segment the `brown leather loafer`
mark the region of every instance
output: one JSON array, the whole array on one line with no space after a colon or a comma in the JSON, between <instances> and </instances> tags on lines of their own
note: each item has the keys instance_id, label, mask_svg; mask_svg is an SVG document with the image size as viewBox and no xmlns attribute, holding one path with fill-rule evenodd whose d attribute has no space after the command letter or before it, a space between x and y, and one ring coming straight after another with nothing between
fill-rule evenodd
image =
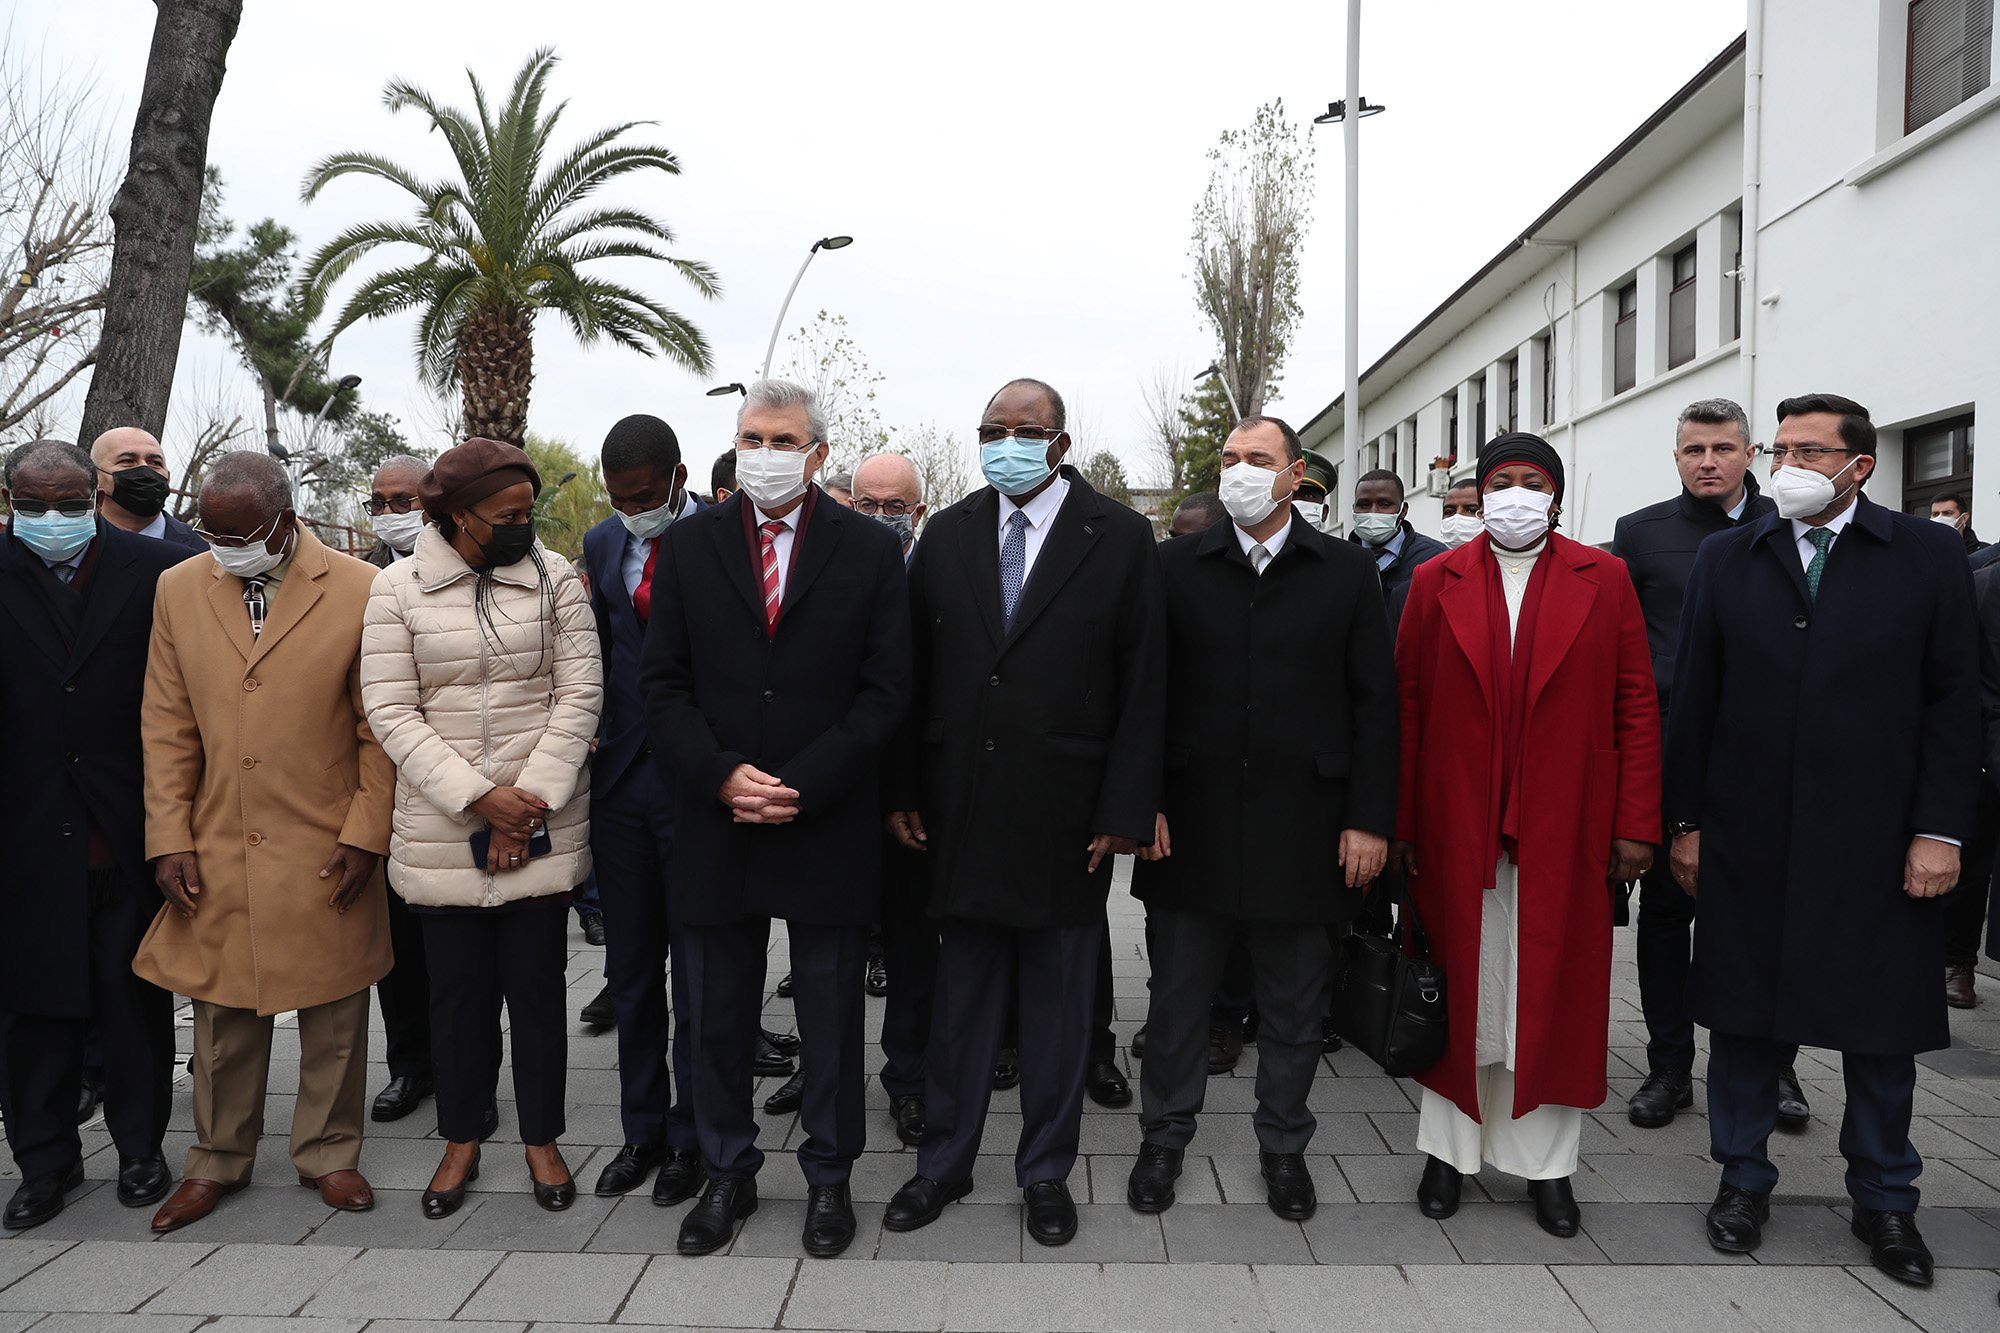
<instances>
[{"instance_id":1,"label":"brown leather loafer","mask_svg":"<svg viewBox=\"0 0 2000 1333\"><path fill-rule=\"evenodd\" d=\"M339 1170L317 1178L299 1176L301 1186L318 1189L324 1204L341 1211L358 1212L372 1210L375 1201L370 1185L357 1170Z\"/></svg>"},{"instance_id":2,"label":"brown leather loafer","mask_svg":"<svg viewBox=\"0 0 2000 1333\"><path fill-rule=\"evenodd\" d=\"M228 1184L203 1179L187 1178L153 1217L151 1228L155 1234L164 1234L178 1230L203 1219L213 1211L223 1197L242 1189L247 1182Z\"/></svg>"}]
</instances>

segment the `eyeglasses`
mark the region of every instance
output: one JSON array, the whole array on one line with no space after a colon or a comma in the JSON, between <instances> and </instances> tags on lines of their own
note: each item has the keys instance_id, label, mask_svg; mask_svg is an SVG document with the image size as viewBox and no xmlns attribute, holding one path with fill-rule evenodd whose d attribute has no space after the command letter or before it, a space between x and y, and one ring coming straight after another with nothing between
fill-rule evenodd
<instances>
[{"instance_id":1,"label":"eyeglasses","mask_svg":"<svg viewBox=\"0 0 2000 1333\"><path fill-rule=\"evenodd\" d=\"M1065 432L1059 428L1046 428L1029 425L1018 426L1011 429L997 424L983 424L978 428L977 439L982 446L994 444L1011 436L1024 442L1039 443L1053 441Z\"/></svg>"},{"instance_id":2,"label":"eyeglasses","mask_svg":"<svg viewBox=\"0 0 2000 1333\"><path fill-rule=\"evenodd\" d=\"M19 497L11 499L12 510L21 517L44 517L52 508L63 517L76 518L89 516L93 511L93 501L89 499L78 499L64 500L51 503Z\"/></svg>"},{"instance_id":3,"label":"eyeglasses","mask_svg":"<svg viewBox=\"0 0 2000 1333\"><path fill-rule=\"evenodd\" d=\"M210 545L227 548L239 548L267 542L274 533L283 513L250 535L245 537L215 535L197 524L192 527L194 534Z\"/></svg>"},{"instance_id":4,"label":"eyeglasses","mask_svg":"<svg viewBox=\"0 0 2000 1333\"><path fill-rule=\"evenodd\" d=\"M868 515L887 514L891 516L900 516L911 512L912 507L900 498L879 502L872 498L857 498L853 507L858 511Z\"/></svg>"},{"instance_id":5,"label":"eyeglasses","mask_svg":"<svg viewBox=\"0 0 2000 1333\"><path fill-rule=\"evenodd\" d=\"M1806 463L1817 462L1832 455L1850 453L1854 451L1844 447L1800 446L1792 447L1773 445L1768 448L1769 457L1776 463L1791 461Z\"/></svg>"},{"instance_id":6,"label":"eyeglasses","mask_svg":"<svg viewBox=\"0 0 2000 1333\"><path fill-rule=\"evenodd\" d=\"M737 436L733 444L740 449L755 449L774 448L794 452L801 452L816 447L821 441L809 439L802 443L783 437L767 441L751 434Z\"/></svg>"},{"instance_id":7,"label":"eyeglasses","mask_svg":"<svg viewBox=\"0 0 2000 1333\"><path fill-rule=\"evenodd\" d=\"M363 503L366 511L370 516L379 516L386 512L405 514L421 504L420 499L413 497L400 497L389 499L376 499L372 497Z\"/></svg>"}]
</instances>

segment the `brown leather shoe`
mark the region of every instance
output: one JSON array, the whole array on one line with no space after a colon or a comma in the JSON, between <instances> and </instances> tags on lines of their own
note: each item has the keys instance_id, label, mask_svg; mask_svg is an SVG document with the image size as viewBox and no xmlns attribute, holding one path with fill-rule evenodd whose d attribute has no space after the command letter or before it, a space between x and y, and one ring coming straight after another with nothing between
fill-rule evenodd
<instances>
[{"instance_id":1,"label":"brown leather shoe","mask_svg":"<svg viewBox=\"0 0 2000 1333\"><path fill-rule=\"evenodd\" d=\"M1971 964L1949 964L1945 965L1945 998L1948 1005L1954 1008L1967 1009L1975 1007L1978 1002L1975 989L1974 968Z\"/></svg>"},{"instance_id":2,"label":"brown leather shoe","mask_svg":"<svg viewBox=\"0 0 2000 1333\"><path fill-rule=\"evenodd\" d=\"M339 1170L317 1178L299 1176L299 1183L306 1188L317 1188L324 1204L341 1211L358 1212L372 1210L375 1201L370 1185L357 1169Z\"/></svg>"},{"instance_id":3,"label":"brown leather shoe","mask_svg":"<svg viewBox=\"0 0 2000 1333\"><path fill-rule=\"evenodd\" d=\"M154 1216L150 1227L155 1234L164 1234L181 1229L208 1216L224 1196L241 1190L247 1182L228 1184L203 1179L187 1178Z\"/></svg>"}]
</instances>

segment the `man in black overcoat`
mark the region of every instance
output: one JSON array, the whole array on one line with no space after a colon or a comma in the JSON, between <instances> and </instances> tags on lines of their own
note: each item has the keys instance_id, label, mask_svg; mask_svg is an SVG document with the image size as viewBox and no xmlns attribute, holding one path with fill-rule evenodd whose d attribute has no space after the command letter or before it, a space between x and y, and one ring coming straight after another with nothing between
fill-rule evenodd
<instances>
[{"instance_id":1,"label":"man in black overcoat","mask_svg":"<svg viewBox=\"0 0 2000 1333\"><path fill-rule=\"evenodd\" d=\"M1096 492L1062 459L1070 444L1061 397L1040 381L1017 380L1003 387L986 408L979 430L984 488L933 517L911 561L910 594L917 679L907 750L891 825L904 845L928 848L942 941L927 1072L927 1121L915 1175L894 1197L884 1217L889 1230L915 1230L970 1191L1005 1020L1011 969L1018 995L1022 1128L1016 1155L1016 1182L1026 1193L1028 1233L1041 1244L1064 1244L1075 1234L1076 1212L1065 1182L1076 1158L1091 1039L1093 994L1114 856L1152 842L1164 741L1164 627L1155 543L1147 520Z\"/></svg>"},{"instance_id":2,"label":"man in black overcoat","mask_svg":"<svg viewBox=\"0 0 2000 1333\"><path fill-rule=\"evenodd\" d=\"M1943 922L1938 899L1958 878L1961 844L1973 837L1980 758L1978 665L1970 570L1957 535L1869 502L1859 491L1875 467L1875 430L1859 403L1819 393L1780 403L1770 488L1779 512L1708 539L1697 556L1681 624L1667 743L1665 801L1676 881L1700 899L1688 996L1693 1019L1712 1030L1708 1078L1712 1158L1723 1166L1722 1186L1707 1218L1710 1243L1729 1252L1755 1249L1779 1173L1767 1154L1779 1074L1797 1044L1841 1051L1846 1095L1841 1139L1855 1232L1885 1274L1915 1284L1929 1284L1933 1261L1914 1222L1922 1160L1909 1138L1917 1054L1950 1044L1939 978Z\"/></svg>"},{"instance_id":3,"label":"man in black overcoat","mask_svg":"<svg viewBox=\"0 0 2000 1333\"><path fill-rule=\"evenodd\" d=\"M88 454L67 442L39 441L14 449L5 466L5 487L14 522L0 544L0 619L7 647L0 655L0 692L9 713L0 760L0 796L13 830L6 873L0 876L0 937L10 942L9 961L0 971L0 1026L5 1028L5 1131L22 1179L3 1216L9 1230L38 1225L56 1216L83 1175L76 1113L93 1016L102 1050L106 1121L120 1157L116 1197L129 1207L145 1206L162 1198L173 1180L160 1150L171 1108L172 996L132 974L132 959L160 904L143 856L142 758L138 722L158 575L191 554L182 546L130 534L104 520L93 498L97 476Z\"/></svg>"},{"instance_id":4,"label":"man in black overcoat","mask_svg":"<svg viewBox=\"0 0 2000 1333\"><path fill-rule=\"evenodd\" d=\"M752 1071L772 917L787 922L806 1085L798 1156L809 1188L803 1245L818 1258L841 1253L856 1232L848 1179L865 1142L863 984L869 929L878 912L883 814L880 762L909 705L911 678L908 602L899 543L886 526L828 499L812 480L828 451L824 418L811 391L783 381L759 381L747 393L738 418L739 493L668 527L657 548L639 682L652 743L677 776L669 910L681 927L695 1135L709 1184L683 1220L677 1246L683 1254L709 1254L730 1241L734 1223L757 1207Z\"/></svg>"},{"instance_id":5,"label":"man in black overcoat","mask_svg":"<svg viewBox=\"0 0 2000 1333\"><path fill-rule=\"evenodd\" d=\"M1402 478L1392 469L1374 469L1363 474L1356 484L1350 527L1350 542L1360 546L1374 558L1383 588L1391 632L1398 626L1416 567L1450 551L1444 543L1416 531L1408 519L1408 507Z\"/></svg>"},{"instance_id":6,"label":"man in black overcoat","mask_svg":"<svg viewBox=\"0 0 2000 1333\"><path fill-rule=\"evenodd\" d=\"M1627 514L1616 522L1612 549L1630 572L1646 622L1664 735L1683 603L1698 546L1708 537L1776 512L1772 501L1761 493L1751 469L1755 452L1746 414L1732 399L1707 399L1692 403L1679 414L1673 458L1683 484L1680 495ZM1696 902L1674 881L1664 848L1641 880L1636 945L1641 1008L1648 1030L1649 1075L1628 1104L1628 1120L1642 1128L1663 1127L1692 1102L1696 1038L1685 1000ZM1803 1129L1811 1112L1790 1062L1779 1076L1778 1123Z\"/></svg>"},{"instance_id":7,"label":"man in black overcoat","mask_svg":"<svg viewBox=\"0 0 2000 1333\"><path fill-rule=\"evenodd\" d=\"M1305 468L1298 435L1277 418L1252 416L1237 425L1222 447L1223 468L1258 483L1249 500L1225 485L1230 518L1160 548L1167 622L1168 715L1174 719L1158 825L1134 875L1134 892L1146 905L1153 966L1140 1122L1143 1139L1128 1185L1128 1201L1140 1212L1169 1208L1207 1086L1211 996L1238 931L1247 938L1260 1017L1255 1125L1269 1206L1288 1221L1312 1216L1317 1196L1303 1156L1317 1124L1306 1102L1322 1050L1320 1015L1333 958L1329 927L1344 928L1382 867L1395 826L1400 723L1394 655L1379 579L1369 550L1328 537L1298 517L1290 503ZM1299 725L1301 697L1310 691L1312 726Z\"/></svg>"}]
</instances>

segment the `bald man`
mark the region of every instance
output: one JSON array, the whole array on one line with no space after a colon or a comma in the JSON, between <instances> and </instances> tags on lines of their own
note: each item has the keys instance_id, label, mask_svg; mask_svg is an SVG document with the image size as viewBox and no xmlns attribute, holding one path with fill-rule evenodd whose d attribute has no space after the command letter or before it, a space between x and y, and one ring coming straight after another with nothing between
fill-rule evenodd
<instances>
[{"instance_id":1,"label":"bald man","mask_svg":"<svg viewBox=\"0 0 2000 1333\"><path fill-rule=\"evenodd\" d=\"M90 457L97 470L97 488L104 497L100 510L105 521L125 531L168 542L196 551L207 551L207 546L185 523L164 511L171 492L171 476L163 449L155 436L138 427L118 427L101 434L91 446Z\"/></svg>"}]
</instances>

